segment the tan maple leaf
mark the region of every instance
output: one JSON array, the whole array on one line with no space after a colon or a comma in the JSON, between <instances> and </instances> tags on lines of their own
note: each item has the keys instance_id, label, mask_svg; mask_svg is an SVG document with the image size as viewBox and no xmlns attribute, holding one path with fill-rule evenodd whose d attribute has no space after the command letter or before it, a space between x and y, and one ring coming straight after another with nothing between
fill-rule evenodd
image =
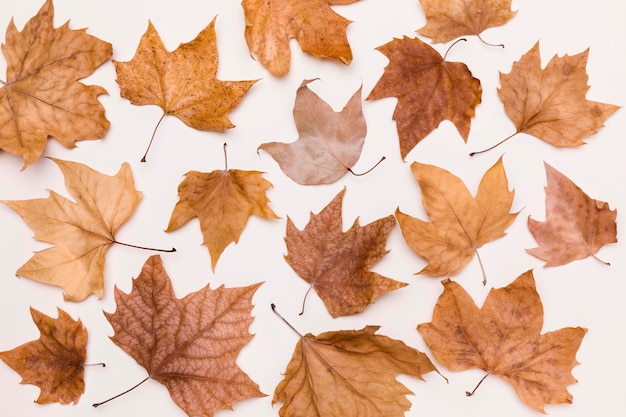
<instances>
[{"instance_id":1,"label":"tan maple leaf","mask_svg":"<svg viewBox=\"0 0 626 417\"><path fill-rule=\"evenodd\" d=\"M543 318L543 307L536 289L532 271L527 271L506 287L498 289L491 289L482 307L478 308L469 295L460 285L448 279L442 281L444 289L434 309L432 321L418 325L418 329L435 358L453 372L476 368L500 377L513 386L519 398L532 408L545 414L544 404L572 403L572 396L567 390L567 386L578 381L571 375L572 368L578 364L575 356L587 329L570 327L542 334Z\"/></svg>"},{"instance_id":2,"label":"tan maple leaf","mask_svg":"<svg viewBox=\"0 0 626 417\"><path fill-rule=\"evenodd\" d=\"M246 21L245 38L250 52L272 75L279 76L285 75L289 72L291 59L290 40L296 38L302 50L320 58L329 58L337 60L345 64L350 64L352 57L352 53L346 34L346 28L351 22L333 11L331 5L345 5L353 3L358 0L243 0L242 4Z\"/></svg>"},{"instance_id":3,"label":"tan maple leaf","mask_svg":"<svg viewBox=\"0 0 626 417\"><path fill-rule=\"evenodd\" d=\"M610 210L608 203L591 198L567 177L545 162L547 179L546 196L546 222L540 222L529 217L528 226L539 247L526 250L532 255L546 261L545 267L560 266L579 259L583 259L596 254L604 244L617 242L616 210Z\"/></svg>"},{"instance_id":4,"label":"tan maple leaf","mask_svg":"<svg viewBox=\"0 0 626 417\"><path fill-rule=\"evenodd\" d=\"M194 40L180 45L172 52L167 51L159 35L151 22L141 39L134 57L128 62L114 61L121 96L129 100L133 105L158 105L163 109L163 113L152 135L151 142L160 123L166 115L175 116L187 125L195 129L221 132L234 126L227 116L228 112L237 106L256 80L248 81L222 81L217 79L218 57L214 20L201 31ZM142 162L147 158L144 154Z\"/></svg>"},{"instance_id":5,"label":"tan maple leaf","mask_svg":"<svg viewBox=\"0 0 626 417\"><path fill-rule=\"evenodd\" d=\"M24 168L40 158L47 143L48 137L53 137L67 148L74 148L76 141L101 139L111 123L106 119L104 108L97 98L100 94L106 94L106 90L99 86L88 86L77 81L92 74L95 69L112 56L112 45L88 34L83 30L70 30L68 21L58 29L53 26L54 10L52 0L47 0L36 15L28 21L20 33L12 20L6 30L6 40L1 49L7 61L6 80L0 82L0 149L24 158Z\"/></svg>"},{"instance_id":6,"label":"tan maple leaf","mask_svg":"<svg viewBox=\"0 0 626 417\"><path fill-rule=\"evenodd\" d=\"M502 25L510 20L517 13L511 10L511 0L420 0L423 9L427 20L427 24L418 30L420 34L429 37L435 42L447 42L458 37L466 35L475 35L485 43L479 34L488 28Z\"/></svg>"},{"instance_id":7,"label":"tan maple leaf","mask_svg":"<svg viewBox=\"0 0 626 417\"><path fill-rule=\"evenodd\" d=\"M506 229L515 219L518 213L510 213L515 191L508 191L508 183L501 157L484 175L480 183L476 196L472 196L462 180L445 170L436 166L414 162L410 167L421 189L423 206L431 222L427 222L402 213L398 208L396 215L406 242L417 254L427 259L429 264L417 273L433 276L455 275L462 270L484 244L503 237ZM487 282L483 269L483 283Z\"/></svg>"},{"instance_id":8,"label":"tan maple leaf","mask_svg":"<svg viewBox=\"0 0 626 417\"><path fill-rule=\"evenodd\" d=\"M405 159L408 153L443 121L448 120L452 122L466 143L468 138L472 119L475 114L475 108L481 101L482 89L480 81L473 76L465 64L458 62L449 62L430 46L418 39L403 37L376 48L390 60L383 73L366 100L379 99L385 97L397 97L398 102L392 118L396 122L402 158Z\"/></svg>"},{"instance_id":9,"label":"tan maple leaf","mask_svg":"<svg viewBox=\"0 0 626 417\"><path fill-rule=\"evenodd\" d=\"M38 386L41 391L35 402L41 404L57 402L64 404L77 403L84 392L85 385L83 377L88 335L80 320L75 321L64 311L58 308L58 318L54 319L36 310L31 307L31 316L40 333L39 338L7 351L0 352L0 359L22 376L21 384L32 384Z\"/></svg>"},{"instance_id":10,"label":"tan maple leaf","mask_svg":"<svg viewBox=\"0 0 626 417\"><path fill-rule=\"evenodd\" d=\"M345 187L325 208L316 215L311 213L309 222L302 231L298 230L289 217L287 223L285 240L288 252L285 259L295 272L313 288L323 301L330 314L335 317L361 312L378 296L407 285L406 283L395 281L368 269L389 252L384 248L389 235L396 221L392 215L377 220L365 226L360 226L357 218L351 228L345 233L342 229L342 200L345 193Z\"/></svg>"},{"instance_id":11,"label":"tan maple leaf","mask_svg":"<svg viewBox=\"0 0 626 417\"><path fill-rule=\"evenodd\" d=\"M81 301L92 293L102 298L104 286L103 273L105 254L109 246L117 242L114 235L117 230L131 215L139 202L142 194L135 189L130 166L125 162L115 176L104 175L80 163L60 160L51 158L61 170L65 178L65 185L71 196L75 198L75 202L51 191L49 197L19 201L6 201L6 205L16 211L35 233L34 239L56 245L35 253L26 263L17 270L16 274L40 282L61 287L65 290L64 297L66 301Z\"/></svg>"},{"instance_id":12,"label":"tan maple leaf","mask_svg":"<svg viewBox=\"0 0 626 417\"><path fill-rule=\"evenodd\" d=\"M221 286L214 290L207 286L180 299L175 297L170 280L159 256L155 254L146 261L139 276L133 279L132 291L128 295L115 288L116 312L104 314L116 333L110 339L146 369L148 376L144 381L154 379L166 386L174 402L190 416L211 417L219 409L231 409L234 403L248 398L265 396L259 390L257 384L235 364L239 352L253 337L247 330L253 319L250 313L252 308L251 300L260 283L244 287L228 288ZM93 405L100 406L109 400Z\"/></svg>"},{"instance_id":13,"label":"tan maple leaf","mask_svg":"<svg viewBox=\"0 0 626 417\"><path fill-rule=\"evenodd\" d=\"M350 171L359 158L364 144L367 130L361 104L361 88L356 92L340 112L334 112L331 107L306 86L313 80L305 80L298 89L293 112L294 118L299 134L299 139L292 143L271 142L262 144L259 148L269 153L279 164L283 172L299 184L308 185L333 183Z\"/></svg>"}]
</instances>

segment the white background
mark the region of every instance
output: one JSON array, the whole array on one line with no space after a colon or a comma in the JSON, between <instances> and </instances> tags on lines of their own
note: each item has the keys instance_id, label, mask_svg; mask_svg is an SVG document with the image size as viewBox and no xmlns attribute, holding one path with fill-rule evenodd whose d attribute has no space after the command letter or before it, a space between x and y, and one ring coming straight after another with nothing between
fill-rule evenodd
<instances>
[{"instance_id":1,"label":"white background","mask_svg":"<svg viewBox=\"0 0 626 417\"><path fill-rule=\"evenodd\" d=\"M363 0L334 10L353 21L347 32L355 57L350 67L303 54L294 41L291 73L277 79L251 58L244 40L244 15L239 1L55 0L55 27L70 19L72 29L87 27L89 33L113 44L113 60L130 61L150 18L169 50L192 39L215 17L220 58L218 78L224 80L260 79L230 116L236 127L224 133L195 131L171 116L162 123L146 163L139 162L162 110L155 106L136 107L120 97L113 64L108 61L84 82L104 86L110 95L100 97L112 126L102 141L81 142L71 151L50 140L43 155L80 162L110 176L127 160L143 198L135 213L116 235L118 240L155 247L176 247L179 252L162 256L178 298L206 286L241 286L263 281L253 300L252 341L242 350L237 362L268 396L243 401L215 416L278 416L278 406L271 406L271 398L297 342L297 336L270 311L272 301L301 333L361 328L367 325L381 325L380 333L400 340L431 355L415 327L430 320L435 303L442 290L439 279L415 275L426 263L409 249L396 225L387 244L390 253L372 269L410 285L380 298L359 315L332 319L315 293L310 293L304 315L298 316L307 286L285 262L285 222L288 215L300 229L344 187L344 226L348 227L358 216L362 225L393 213L397 209L425 220L419 189L410 172L411 161L435 164L463 178L473 194L482 175L502 154L510 185L516 192L512 210L521 212L506 236L479 249L489 277L485 288L476 258L455 278L481 305L490 287L504 287L526 270L533 269L545 310L544 332L575 325L589 328L576 358L582 363L572 371L579 382L568 387L574 398L573 405L549 405L546 409L551 416L583 417L624 415L626 319L626 269L621 222L626 205L625 111L621 109L610 118L603 129L580 148L557 149L531 136L519 135L493 152L472 158L467 153L489 146L515 131L498 97L499 71L508 73L515 62L539 40L543 66L554 54L577 54L589 47L590 100L626 105L626 86L622 72L626 62L626 6L613 0L529 0L512 2L517 15L503 26L486 30L483 35L489 42L506 44L504 49L485 46L475 36L451 49L447 60L464 62L482 83L483 95L466 145L452 124L445 121L401 161L395 124L390 120L397 100L390 98L362 103L369 130L356 171L365 171L384 155L388 159L365 177L348 175L332 185L301 187L286 177L268 154L255 152L260 143L272 141L292 142L298 138L291 113L297 88L303 79L321 78L309 86L338 111L362 84L364 99L380 77L388 60L374 48L402 36L414 37L426 21L418 0ZM138 389L96 410L90 406L134 385L145 377L147 372L109 340L112 330L101 311L114 312L113 286L127 293L150 253L121 246L111 248L106 255L104 298L91 297L80 303L64 303L61 289L14 277L17 269L36 251L48 246L32 239L33 232L7 206L0 206L0 350L8 350L40 336L29 315L29 305L55 318L57 306L83 321L89 332L88 362L107 362L107 368L86 368L86 391L77 405L37 405L38 387L19 384L21 377L0 362L0 408L3 416L184 416L162 385L152 379ZM187 170L207 172L223 168L222 144L227 141L229 168L263 171L274 187L267 192L279 220L250 219L237 245L226 247L214 273L196 219L172 234L164 231L177 198L177 187ZM618 243L605 246L597 256L612 263L609 268L590 258L556 268L543 269L543 263L524 251L536 245L526 226L527 216L545 219L544 160L562 172L590 195L618 209ZM398 377L416 394L409 397L413 405L407 416L533 416L537 414L517 398L511 386L496 377L487 378L472 399L464 395L484 376L480 369L454 373L437 363L450 384L434 373L425 375L426 383L402 376ZM21 172L23 160L5 152L0 153L0 200L44 198L50 189L66 195L62 175L54 163L44 158ZM19 30L41 7L41 0L0 0L0 28L6 28L12 16ZM433 47L443 54L449 45L436 43ZM5 60L0 58L0 74L4 74Z\"/></svg>"}]
</instances>

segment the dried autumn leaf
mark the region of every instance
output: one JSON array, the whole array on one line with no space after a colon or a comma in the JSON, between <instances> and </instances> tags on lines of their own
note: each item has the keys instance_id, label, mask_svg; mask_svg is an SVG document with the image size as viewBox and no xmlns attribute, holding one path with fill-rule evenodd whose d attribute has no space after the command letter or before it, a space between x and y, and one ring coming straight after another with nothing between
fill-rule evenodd
<instances>
[{"instance_id":1,"label":"dried autumn leaf","mask_svg":"<svg viewBox=\"0 0 626 417\"><path fill-rule=\"evenodd\" d=\"M40 395L34 402L41 404L57 402L64 404L77 403L84 391L84 366L86 357L87 333L80 320L75 321L64 311L58 308L58 319L51 318L36 310L31 308L31 315L33 320L40 332L40 337L36 340L26 343L11 350L0 352L0 358L22 376L21 384L33 384L40 388Z\"/></svg>"},{"instance_id":2,"label":"dried autumn leaf","mask_svg":"<svg viewBox=\"0 0 626 417\"><path fill-rule=\"evenodd\" d=\"M422 375L437 370L428 357L423 353L406 345L402 341L375 334L380 326L367 326L361 330L325 332L316 336L309 334L300 337L286 370L284 378L275 389L273 404L283 402L279 412L280 417L401 417L409 409L411 404L405 396L413 393L396 379L397 375L403 374L422 380Z\"/></svg>"},{"instance_id":3,"label":"dried autumn leaf","mask_svg":"<svg viewBox=\"0 0 626 417\"><path fill-rule=\"evenodd\" d=\"M67 148L74 148L76 141L101 139L111 123L106 119L104 108L96 97L107 92L101 86L86 86L78 81L92 74L95 69L112 56L112 45L88 34L83 30L69 30L69 22L58 28L53 27L54 10L52 0L47 0L36 15L28 21L20 33L12 20L7 29L6 43L2 45L2 51L7 61L6 81L0 81L0 148L24 158L24 168L39 159L47 143L48 137L53 137Z\"/></svg>"},{"instance_id":4,"label":"dried autumn leaf","mask_svg":"<svg viewBox=\"0 0 626 417\"><path fill-rule=\"evenodd\" d=\"M342 199L346 189L344 189L317 215L311 213L309 222L302 231L298 230L289 217L287 221L285 242L288 250L285 260L302 279L309 283L323 301L329 313L334 317L349 315L363 311L378 296L408 285L383 276L368 269L389 252L385 248L389 234L396 221L391 215L364 226L358 225L358 217L347 232L342 232Z\"/></svg>"},{"instance_id":5,"label":"dried autumn leaf","mask_svg":"<svg viewBox=\"0 0 626 417\"><path fill-rule=\"evenodd\" d=\"M76 202L70 200L51 190L49 197L29 200L4 202L11 208L17 212L35 233L35 239L56 245L35 253L26 263L17 270L16 274L40 282L61 287L65 290L64 297L66 301L81 301L92 293L102 298L104 286L103 272L105 251L116 242L114 235L117 230L131 215L139 202L142 194L135 189L130 166L125 162L115 176L104 175L80 163L60 160L51 158L63 172L67 189Z\"/></svg>"},{"instance_id":6,"label":"dried autumn leaf","mask_svg":"<svg viewBox=\"0 0 626 417\"><path fill-rule=\"evenodd\" d=\"M116 312L104 314L116 333L110 339L146 369L148 376L145 380L154 379L166 386L174 402L190 416L211 417L219 409L231 409L233 404L244 399L263 396L258 387L235 363L240 350L253 338L248 329L253 319L250 313L252 308L251 300L260 283L244 287L228 288L221 286L214 290L207 286L180 299L176 298L169 278L158 255L153 255L146 261L139 276L133 279L132 291L128 295L115 288Z\"/></svg>"},{"instance_id":7,"label":"dried autumn leaf","mask_svg":"<svg viewBox=\"0 0 626 417\"><path fill-rule=\"evenodd\" d=\"M544 163L547 177L546 198L546 222L540 222L528 217L528 227L540 247L526 250L532 255L546 261L545 267L560 266L579 259L583 259L596 254L604 244L617 242L616 218L617 210L610 210L608 203L591 198L567 177L549 165Z\"/></svg>"},{"instance_id":8,"label":"dried autumn leaf","mask_svg":"<svg viewBox=\"0 0 626 417\"><path fill-rule=\"evenodd\" d=\"M511 10L512 0L420 0L423 9L427 19L426 25L418 30L419 34L432 38L433 42L447 42L458 37L466 35L475 35L484 42L480 36L481 32L488 28L502 25L510 20L517 13Z\"/></svg>"},{"instance_id":9,"label":"dried autumn leaf","mask_svg":"<svg viewBox=\"0 0 626 417\"><path fill-rule=\"evenodd\" d=\"M435 307L431 323L420 324L417 328L436 359L453 372L476 368L500 377L512 385L520 399L537 411L545 413L544 404L572 403L572 396L567 390L567 386L578 381L571 375L572 368L578 364L575 356L587 329L569 327L540 335L543 324L543 309L540 298L536 290L532 271L527 271L506 287L498 289L491 289L482 307L478 308L469 295L460 285L448 279L443 280L444 290Z\"/></svg>"},{"instance_id":10,"label":"dried autumn leaf","mask_svg":"<svg viewBox=\"0 0 626 417\"><path fill-rule=\"evenodd\" d=\"M355 93L341 112L334 112L330 106L309 89L306 85L313 80L305 80L297 91L293 114L299 134L299 139L292 143L271 142L262 144L259 148L268 152L279 164L284 173L298 183L303 185L324 184L335 182L348 172L359 159L365 139L367 128L361 105L361 88Z\"/></svg>"},{"instance_id":11,"label":"dried autumn leaf","mask_svg":"<svg viewBox=\"0 0 626 417\"><path fill-rule=\"evenodd\" d=\"M400 144L401 155L404 160L411 150L443 121L448 120L453 123L466 143L468 138L472 119L475 114L475 107L481 102L482 88L479 80L474 78L465 64L458 62L448 62L434 49L420 40L405 37L401 39L396 39L376 49L388 57L390 62L386 67L383 74L368 96L367 100L377 99L385 97L397 97L398 102L392 118L396 121Z\"/></svg>"},{"instance_id":12,"label":"dried autumn leaf","mask_svg":"<svg viewBox=\"0 0 626 417\"><path fill-rule=\"evenodd\" d=\"M508 183L501 157L484 175L480 183L476 196L472 196L462 180L444 169L431 165L415 162L410 166L422 192L422 203L431 223L403 214L398 208L396 215L406 242L417 254L427 259L429 264L418 273L433 276L455 275L462 270L484 244L504 236L506 228L515 220L517 213L510 213L515 191L508 191Z\"/></svg>"},{"instance_id":13,"label":"dried autumn leaf","mask_svg":"<svg viewBox=\"0 0 626 417\"><path fill-rule=\"evenodd\" d=\"M285 75L289 72L291 59L290 40L295 37L303 51L309 53L319 58L329 58L337 60L347 65L352 61L352 53L346 35L346 28L351 22L333 11L330 6L350 4L358 0L243 0L242 4L246 21L245 38L251 53L272 75L279 76Z\"/></svg>"},{"instance_id":14,"label":"dried autumn leaf","mask_svg":"<svg viewBox=\"0 0 626 417\"><path fill-rule=\"evenodd\" d=\"M167 51L158 33L150 21L147 30L141 39L135 55L131 61L125 62L114 61L121 96L128 99L133 105L159 105L164 112L159 121L157 127L166 115L175 116L187 125L195 129L221 132L234 126L228 118L227 113L238 105L244 96L256 81L217 81L218 54L213 20L210 24L199 33L195 39L182 45L172 52ZM141 160L145 161L146 155Z\"/></svg>"}]
</instances>

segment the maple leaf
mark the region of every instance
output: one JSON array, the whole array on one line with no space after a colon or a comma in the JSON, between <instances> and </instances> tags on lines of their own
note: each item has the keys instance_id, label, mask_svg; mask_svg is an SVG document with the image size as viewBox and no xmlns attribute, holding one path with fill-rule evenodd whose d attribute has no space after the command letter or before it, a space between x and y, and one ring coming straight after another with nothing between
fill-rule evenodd
<instances>
[{"instance_id":1,"label":"maple leaf","mask_svg":"<svg viewBox=\"0 0 626 417\"><path fill-rule=\"evenodd\" d=\"M333 11L330 5L345 5L353 3L358 0L243 0L242 5L246 20L245 37L249 50L272 75L277 76L287 75L290 68L291 54L289 42L293 37L297 40L302 50L320 58L329 58L337 60L347 65L352 61L352 53L346 35L346 28L351 22Z\"/></svg>"},{"instance_id":2,"label":"maple leaf","mask_svg":"<svg viewBox=\"0 0 626 417\"><path fill-rule=\"evenodd\" d=\"M596 254L604 244L617 242L616 218L617 210L610 210L608 203L591 198L567 177L546 163L544 163L547 177L546 198L546 222L540 222L528 217L528 227L540 247L526 250L532 255L546 261L545 267L560 266L579 259L583 259Z\"/></svg>"},{"instance_id":3,"label":"maple leaf","mask_svg":"<svg viewBox=\"0 0 626 417\"><path fill-rule=\"evenodd\" d=\"M259 148L268 152L279 164L284 173L299 184L308 185L333 183L350 171L359 158L364 144L367 128L361 105L361 88L356 92L340 112L334 112L331 107L308 88L307 84L314 80L305 80L298 89L293 114L299 134L299 139L292 143L271 142L262 144Z\"/></svg>"},{"instance_id":4,"label":"maple leaf","mask_svg":"<svg viewBox=\"0 0 626 417\"><path fill-rule=\"evenodd\" d=\"M323 301L329 313L334 317L342 316L360 312L378 296L408 285L383 276L368 269L389 252L384 248L389 234L396 222L392 215L375 221L365 226L360 226L357 218L351 228L346 232L342 232L342 199L345 192L345 187L317 216L311 213L309 222L302 231L298 230L288 216L285 240L288 252L285 259L295 272L313 288Z\"/></svg>"},{"instance_id":5,"label":"maple leaf","mask_svg":"<svg viewBox=\"0 0 626 417\"><path fill-rule=\"evenodd\" d=\"M113 61L116 71L121 96L128 99L133 105L158 105L164 110L152 136L151 142L160 123L166 115L175 116L187 125L195 129L221 132L234 126L226 114L238 105L244 96L256 81L217 81L218 54L213 20L210 24L201 31L194 40L180 45L174 52L168 52L153 25L149 22L147 30L141 39L134 57L130 62ZM142 161L146 159L145 154Z\"/></svg>"},{"instance_id":6,"label":"maple leaf","mask_svg":"<svg viewBox=\"0 0 626 417\"><path fill-rule=\"evenodd\" d=\"M104 114L105 110L96 97L107 92L101 86L87 86L77 81L90 75L99 66L112 56L112 45L88 34L83 30L69 30L69 22L58 28L53 27L54 10L52 0L47 0L36 15L28 21L20 33L12 20L8 26L6 33L6 43L2 45L2 51L7 61L6 81L0 81L0 148L24 158L24 168L39 159L47 143L48 137L53 137L67 148L74 148L76 141L101 139L110 125Z\"/></svg>"},{"instance_id":7,"label":"maple leaf","mask_svg":"<svg viewBox=\"0 0 626 417\"><path fill-rule=\"evenodd\" d=\"M17 212L35 233L35 239L56 245L50 248L37 252L22 266L17 270L16 274L40 282L61 287L65 290L64 297L66 301L80 301L92 293L101 298L103 294L104 284L103 270L105 253L109 246L116 242L114 232L132 215L142 195L135 188L130 166L125 162L115 176L107 176L79 163L50 158L56 163L63 173L67 189L76 202L70 200L52 191L47 198L5 202L7 206Z\"/></svg>"},{"instance_id":8,"label":"maple leaf","mask_svg":"<svg viewBox=\"0 0 626 417\"><path fill-rule=\"evenodd\" d=\"M80 320L74 321L64 310L58 309L58 318L54 319L32 308L30 312L33 320L40 332L39 338L7 351L0 352L0 358L22 376L21 384L33 384L40 388L40 395L34 402L41 404L57 402L64 404L77 403L84 391L84 365L86 357L87 331L83 326Z\"/></svg>"},{"instance_id":9,"label":"maple leaf","mask_svg":"<svg viewBox=\"0 0 626 417\"><path fill-rule=\"evenodd\" d=\"M506 229L515 219L518 213L510 213L515 191L508 191L508 183L501 157L484 175L480 183L476 196L472 196L462 180L444 169L431 165L415 162L410 166L422 192L422 203L431 222L426 222L403 213L397 208L396 215L407 244L419 255L426 258L429 264L417 273L433 276L454 275L462 270L484 244L503 237Z\"/></svg>"},{"instance_id":10,"label":"maple leaf","mask_svg":"<svg viewBox=\"0 0 626 417\"><path fill-rule=\"evenodd\" d=\"M466 143L468 138L472 119L475 114L475 108L481 101L482 89L480 81L473 76L465 64L458 62L448 62L434 49L420 40L404 37L375 48L388 57L390 62L385 68L383 74L368 96L367 100L377 99L385 97L397 97L398 102L392 118L396 121L399 136L401 153L403 160L412 149L444 120L448 120L453 123Z\"/></svg>"},{"instance_id":11,"label":"maple leaf","mask_svg":"<svg viewBox=\"0 0 626 417\"><path fill-rule=\"evenodd\" d=\"M579 327L562 329L540 335L543 324L543 309L540 298L536 290L532 271L527 271L506 287L498 289L491 289L482 307L478 308L469 295L460 285L448 279L442 281L444 289L434 309L432 321L418 325L418 330L436 359L453 372L476 368L500 377L512 385L520 399L535 410L544 413L544 404L571 403L573 398L567 390L568 385L577 382L571 374L571 370L577 363L575 356L587 329Z\"/></svg>"},{"instance_id":12,"label":"maple leaf","mask_svg":"<svg viewBox=\"0 0 626 417\"><path fill-rule=\"evenodd\" d=\"M153 255L146 261L139 276L133 279L132 291L128 295L115 288L116 312L104 314L116 333L110 339L148 371L148 379L154 379L166 386L174 402L190 416L211 417L217 409L232 409L232 404L247 398L264 396L253 381L235 363L239 351L253 338L247 330L253 318L250 314L252 308L251 299L260 283L244 287L228 288L221 286L214 290L207 286L180 299L176 298L169 278L159 255ZM96 408L106 402L94 404Z\"/></svg>"},{"instance_id":13,"label":"maple leaf","mask_svg":"<svg viewBox=\"0 0 626 417\"><path fill-rule=\"evenodd\" d=\"M428 23L417 31L422 35L432 38L433 42L447 42L458 37L466 35L476 35L482 42L486 43L479 34L488 28L502 25L510 20L517 13L511 10L512 0L420 0L423 9Z\"/></svg>"}]
</instances>

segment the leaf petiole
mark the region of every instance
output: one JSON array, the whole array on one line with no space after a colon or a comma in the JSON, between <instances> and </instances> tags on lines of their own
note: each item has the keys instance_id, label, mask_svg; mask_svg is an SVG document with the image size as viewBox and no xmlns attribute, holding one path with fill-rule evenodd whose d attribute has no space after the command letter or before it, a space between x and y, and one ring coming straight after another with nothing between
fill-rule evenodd
<instances>
[{"instance_id":1,"label":"leaf petiole","mask_svg":"<svg viewBox=\"0 0 626 417\"><path fill-rule=\"evenodd\" d=\"M271 308L274 313L290 328L301 338L304 338L304 336L289 323L281 314L276 311L276 305L273 303L271 303Z\"/></svg>"},{"instance_id":2,"label":"leaf petiole","mask_svg":"<svg viewBox=\"0 0 626 417\"><path fill-rule=\"evenodd\" d=\"M172 247L171 249L167 249L153 248L135 245L117 241L113 239L112 243L114 243L125 246L144 250L148 250L161 252L165 252L172 253L177 251L176 248Z\"/></svg>"},{"instance_id":3,"label":"leaf petiole","mask_svg":"<svg viewBox=\"0 0 626 417\"><path fill-rule=\"evenodd\" d=\"M94 403L91 405L95 408L96 408L119 397L133 390L138 387L149 379L150 379L150 376L147 376L146 378L137 384L123 392L112 397L104 401L98 403Z\"/></svg>"},{"instance_id":4,"label":"leaf petiole","mask_svg":"<svg viewBox=\"0 0 626 417\"><path fill-rule=\"evenodd\" d=\"M486 373L481 379L471 392L467 391L465 392L466 396L473 396L475 392L482 383L490 374L491 373Z\"/></svg>"},{"instance_id":5,"label":"leaf petiole","mask_svg":"<svg viewBox=\"0 0 626 417\"><path fill-rule=\"evenodd\" d=\"M380 160L372 167L366 171L362 173L355 173L351 168L347 168L347 171L354 175L355 176L363 176L367 174L376 168L379 164L383 162L386 158L385 156L382 156Z\"/></svg>"},{"instance_id":6,"label":"leaf petiole","mask_svg":"<svg viewBox=\"0 0 626 417\"><path fill-rule=\"evenodd\" d=\"M494 145L488 148L484 149L480 151L471 152L469 155L471 157L475 156L473 155L484 153L493 149L502 144L513 137L519 133L521 132L519 131L516 132L510 135Z\"/></svg>"},{"instance_id":7,"label":"leaf petiole","mask_svg":"<svg viewBox=\"0 0 626 417\"><path fill-rule=\"evenodd\" d=\"M158 121L154 129L147 148L140 162L146 162L146 158L149 151L159 126L166 115L165 111Z\"/></svg>"}]
</instances>

